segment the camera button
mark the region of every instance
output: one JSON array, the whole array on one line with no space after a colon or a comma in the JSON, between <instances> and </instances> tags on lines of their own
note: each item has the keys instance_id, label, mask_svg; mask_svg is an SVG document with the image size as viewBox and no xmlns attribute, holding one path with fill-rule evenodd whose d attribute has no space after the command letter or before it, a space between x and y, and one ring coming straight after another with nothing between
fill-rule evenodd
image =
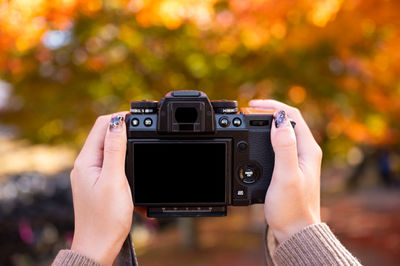
<instances>
[{"instance_id":1,"label":"camera button","mask_svg":"<svg viewBox=\"0 0 400 266\"><path fill-rule=\"evenodd\" d=\"M251 168L246 168L244 172L244 174L245 178L249 178L253 177L254 173L254 170Z\"/></svg>"},{"instance_id":2,"label":"camera button","mask_svg":"<svg viewBox=\"0 0 400 266\"><path fill-rule=\"evenodd\" d=\"M247 198L247 188L245 187L239 186L234 189L234 197L237 199L243 199Z\"/></svg>"},{"instance_id":3,"label":"camera button","mask_svg":"<svg viewBox=\"0 0 400 266\"><path fill-rule=\"evenodd\" d=\"M248 166L244 166L246 167L241 168L239 172L239 176L242 181L243 182L247 184L252 184L256 182L257 176L257 170L252 167Z\"/></svg>"},{"instance_id":4,"label":"camera button","mask_svg":"<svg viewBox=\"0 0 400 266\"><path fill-rule=\"evenodd\" d=\"M138 126L140 121L138 120L140 119L134 118L131 120L131 125L134 127Z\"/></svg>"},{"instance_id":5,"label":"camera button","mask_svg":"<svg viewBox=\"0 0 400 266\"><path fill-rule=\"evenodd\" d=\"M222 127L228 127L230 124L230 120L229 122L228 118L224 117L221 117L219 120L219 125Z\"/></svg>"},{"instance_id":6,"label":"camera button","mask_svg":"<svg viewBox=\"0 0 400 266\"><path fill-rule=\"evenodd\" d=\"M202 94L198 91L173 91L172 94L173 97L198 97Z\"/></svg>"},{"instance_id":7,"label":"camera button","mask_svg":"<svg viewBox=\"0 0 400 266\"><path fill-rule=\"evenodd\" d=\"M236 127L237 127L241 126L242 122L243 121L239 118L234 118L232 122L232 124Z\"/></svg>"},{"instance_id":8,"label":"camera button","mask_svg":"<svg viewBox=\"0 0 400 266\"><path fill-rule=\"evenodd\" d=\"M153 123L152 119L151 118L147 118L144 120L144 124L146 127L150 127Z\"/></svg>"},{"instance_id":9,"label":"camera button","mask_svg":"<svg viewBox=\"0 0 400 266\"><path fill-rule=\"evenodd\" d=\"M238 150L241 152L243 152L247 150L248 146L247 142L243 141L239 141L237 144Z\"/></svg>"}]
</instances>

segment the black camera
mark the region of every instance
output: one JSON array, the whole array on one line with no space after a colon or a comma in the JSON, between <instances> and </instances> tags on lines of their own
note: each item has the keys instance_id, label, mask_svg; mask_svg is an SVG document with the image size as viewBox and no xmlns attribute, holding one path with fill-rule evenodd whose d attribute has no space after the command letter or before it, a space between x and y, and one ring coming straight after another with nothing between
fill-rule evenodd
<instances>
[{"instance_id":1,"label":"black camera","mask_svg":"<svg viewBox=\"0 0 400 266\"><path fill-rule=\"evenodd\" d=\"M131 189L135 206L146 206L148 217L193 216L226 216L228 205L244 206L264 202L266 192L270 182L274 165L274 154L270 140L270 131L273 117L273 113L257 114L247 114L239 111L237 101L210 101L205 93L198 91L172 91L159 101L135 101L131 103L130 113L126 118L128 145L127 143L126 173Z\"/></svg>"}]
</instances>

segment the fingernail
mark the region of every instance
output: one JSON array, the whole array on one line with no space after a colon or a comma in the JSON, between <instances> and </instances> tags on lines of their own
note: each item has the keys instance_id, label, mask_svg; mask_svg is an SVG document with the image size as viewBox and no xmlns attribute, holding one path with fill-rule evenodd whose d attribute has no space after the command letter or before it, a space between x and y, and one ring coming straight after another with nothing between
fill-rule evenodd
<instances>
[{"instance_id":1,"label":"fingernail","mask_svg":"<svg viewBox=\"0 0 400 266\"><path fill-rule=\"evenodd\" d=\"M117 116L113 116L111 119L109 127L110 131L120 131L122 129L122 125L124 121L124 116L120 115L116 115Z\"/></svg>"},{"instance_id":2,"label":"fingernail","mask_svg":"<svg viewBox=\"0 0 400 266\"><path fill-rule=\"evenodd\" d=\"M281 110L282 111L279 111L274 115L275 127L278 128L285 124L286 122L287 117L285 111Z\"/></svg>"}]
</instances>

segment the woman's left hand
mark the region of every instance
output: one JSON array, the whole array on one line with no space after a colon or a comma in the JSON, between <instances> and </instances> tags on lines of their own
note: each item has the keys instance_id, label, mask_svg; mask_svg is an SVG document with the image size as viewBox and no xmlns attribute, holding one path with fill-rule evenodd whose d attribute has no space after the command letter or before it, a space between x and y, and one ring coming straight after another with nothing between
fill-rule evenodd
<instances>
[{"instance_id":1,"label":"woman's left hand","mask_svg":"<svg viewBox=\"0 0 400 266\"><path fill-rule=\"evenodd\" d=\"M102 116L97 119L75 163L70 175L73 197L75 220L75 231L71 249L103 265L112 265L130 231L134 206L132 200L130 187L125 174L126 137L125 112L117 114Z\"/></svg>"}]
</instances>

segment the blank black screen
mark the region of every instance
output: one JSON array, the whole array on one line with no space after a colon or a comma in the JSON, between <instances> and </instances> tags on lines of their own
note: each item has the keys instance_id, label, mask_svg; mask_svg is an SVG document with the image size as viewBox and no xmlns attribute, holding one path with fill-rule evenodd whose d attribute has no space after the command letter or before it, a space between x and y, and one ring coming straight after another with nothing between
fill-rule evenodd
<instances>
[{"instance_id":1,"label":"blank black screen","mask_svg":"<svg viewBox=\"0 0 400 266\"><path fill-rule=\"evenodd\" d=\"M201 202L208 203L225 203L225 176L226 150L225 143L134 143L134 181L135 203L197 203Z\"/></svg>"}]
</instances>

